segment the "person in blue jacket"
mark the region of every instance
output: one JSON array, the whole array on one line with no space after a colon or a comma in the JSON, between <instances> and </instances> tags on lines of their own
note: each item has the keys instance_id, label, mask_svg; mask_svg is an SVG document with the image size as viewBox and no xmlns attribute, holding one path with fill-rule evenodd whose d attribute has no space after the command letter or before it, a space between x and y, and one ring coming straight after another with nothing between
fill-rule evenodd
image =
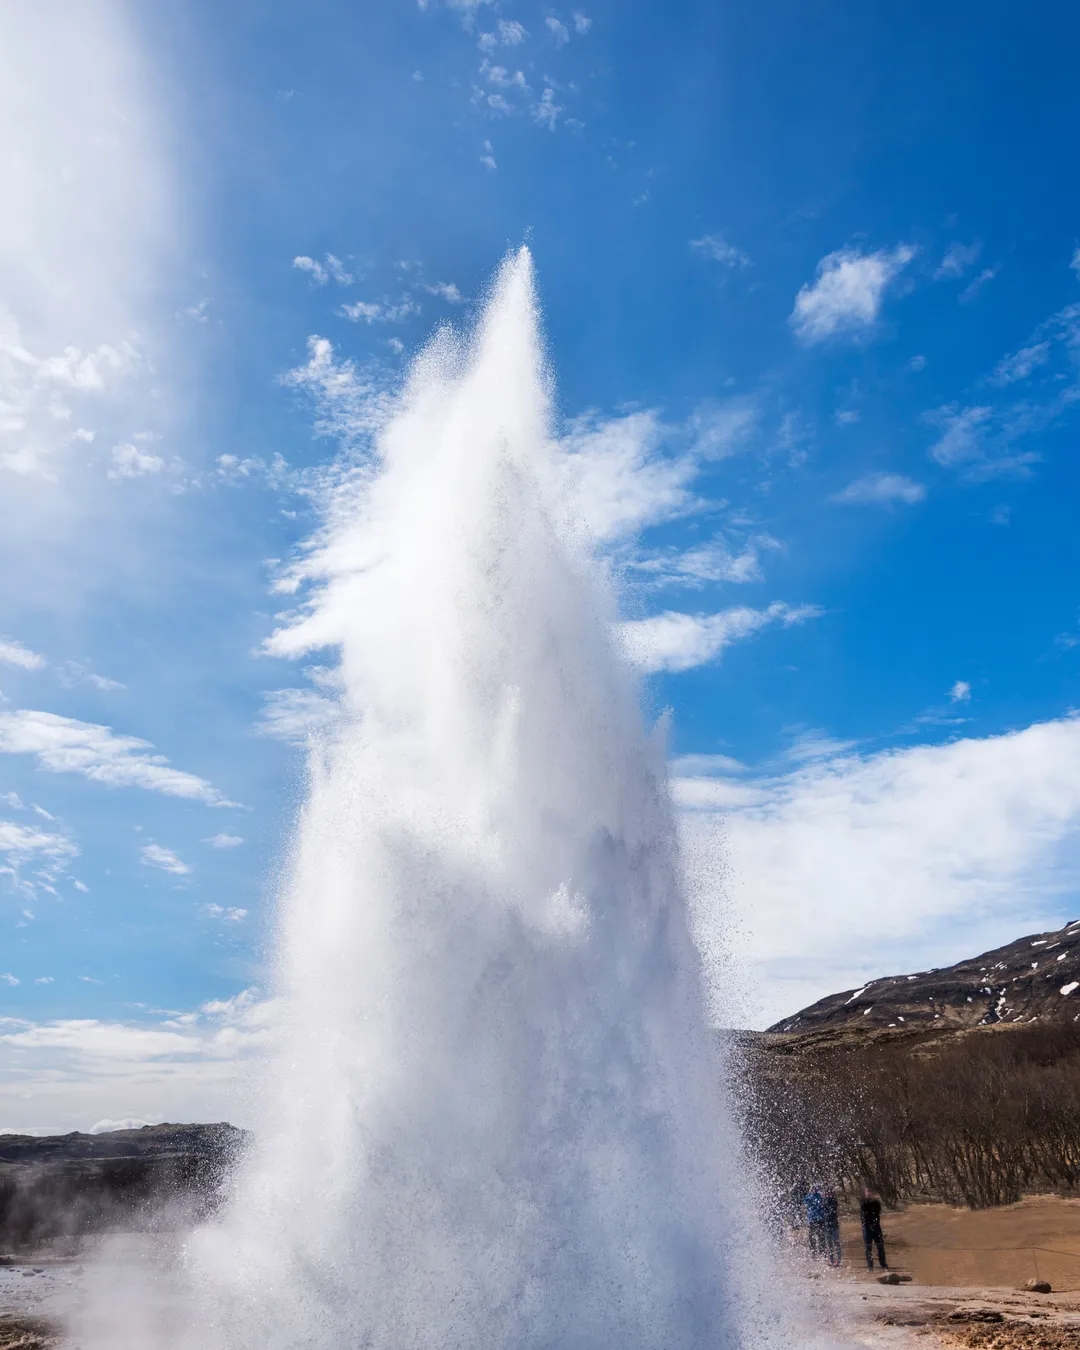
<instances>
[{"instance_id":1,"label":"person in blue jacket","mask_svg":"<svg viewBox=\"0 0 1080 1350\"><path fill-rule=\"evenodd\" d=\"M810 1252L814 1255L821 1257L826 1255L828 1248L827 1219L825 1199L819 1187L814 1185L804 1199L808 1223Z\"/></svg>"}]
</instances>

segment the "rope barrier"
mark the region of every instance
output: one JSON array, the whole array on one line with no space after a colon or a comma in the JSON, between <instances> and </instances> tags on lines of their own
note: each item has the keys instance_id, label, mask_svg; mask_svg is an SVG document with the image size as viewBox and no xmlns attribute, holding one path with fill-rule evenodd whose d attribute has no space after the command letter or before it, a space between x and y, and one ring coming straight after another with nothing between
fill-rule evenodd
<instances>
[{"instance_id":1,"label":"rope barrier","mask_svg":"<svg viewBox=\"0 0 1080 1350\"><path fill-rule=\"evenodd\" d=\"M901 1249L941 1251L998 1252L1042 1251L1048 1253L1072 1257L1080 1259L1080 1252L1068 1252L1030 1244L1017 1247L987 1247L945 1246L921 1243L911 1243L902 1238L892 1239L892 1245Z\"/></svg>"}]
</instances>

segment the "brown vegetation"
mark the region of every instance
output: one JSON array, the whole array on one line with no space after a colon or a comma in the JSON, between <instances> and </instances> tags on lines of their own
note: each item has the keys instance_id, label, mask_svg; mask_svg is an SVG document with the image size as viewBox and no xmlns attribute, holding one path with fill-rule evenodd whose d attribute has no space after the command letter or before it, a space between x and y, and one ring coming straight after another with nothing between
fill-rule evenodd
<instances>
[{"instance_id":1,"label":"brown vegetation","mask_svg":"<svg viewBox=\"0 0 1080 1350\"><path fill-rule=\"evenodd\" d=\"M987 1027L932 1040L852 1041L800 1049L790 1038L756 1037L735 1056L748 1137L753 1141L763 1170L779 1200L812 1182L824 1182L852 1193L869 1186L890 1206L918 1199L979 1208L1014 1203L1027 1191L1075 1192L1080 1186L1080 1026L1070 1022Z\"/></svg>"}]
</instances>

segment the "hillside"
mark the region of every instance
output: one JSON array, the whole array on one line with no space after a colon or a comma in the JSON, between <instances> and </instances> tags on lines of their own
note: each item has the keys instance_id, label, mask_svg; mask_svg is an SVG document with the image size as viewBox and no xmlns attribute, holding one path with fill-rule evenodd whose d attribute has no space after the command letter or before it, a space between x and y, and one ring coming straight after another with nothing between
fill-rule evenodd
<instances>
[{"instance_id":1,"label":"hillside","mask_svg":"<svg viewBox=\"0 0 1080 1350\"><path fill-rule=\"evenodd\" d=\"M210 1210L217 1202L229 1168L244 1145L247 1134L227 1124L161 1125L94 1135L79 1133L48 1137L0 1135L0 1247L24 1247L61 1234L78 1235L104 1230L169 1226Z\"/></svg>"},{"instance_id":2,"label":"hillside","mask_svg":"<svg viewBox=\"0 0 1080 1350\"><path fill-rule=\"evenodd\" d=\"M1029 935L1000 948L944 968L876 979L863 987L831 995L769 1027L769 1032L801 1036L817 1033L814 1039L895 1028L925 1034L993 1024L1038 1021L1077 1021L1080 1017L1080 921L1075 921L1056 931Z\"/></svg>"}]
</instances>

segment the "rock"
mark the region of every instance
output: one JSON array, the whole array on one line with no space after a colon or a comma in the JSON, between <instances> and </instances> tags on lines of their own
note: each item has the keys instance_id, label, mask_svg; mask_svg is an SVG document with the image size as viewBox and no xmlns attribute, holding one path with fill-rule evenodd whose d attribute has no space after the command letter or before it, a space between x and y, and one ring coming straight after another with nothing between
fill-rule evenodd
<instances>
[{"instance_id":1,"label":"rock","mask_svg":"<svg viewBox=\"0 0 1080 1350\"><path fill-rule=\"evenodd\" d=\"M1042 1279L1034 1278L1027 1282L1026 1287L1028 1291L1044 1294L1052 1293L1052 1287L1050 1283Z\"/></svg>"},{"instance_id":2,"label":"rock","mask_svg":"<svg viewBox=\"0 0 1080 1350\"><path fill-rule=\"evenodd\" d=\"M991 1309L958 1309L950 1314L948 1320L956 1322L987 1323L1002 1323L1005 1319L1001 1312Z\"/></svg>"},{"instance_id":3,"label":"rock","mask_svg":"<svg viewBox=\"0 0 1080 1350\"><path fill-rule=\"evenodd\" d=\"M885 1285L899 1285L901 1282L901 1277L896 1273L891 1271L878 1277L878 1283Z\"/></svg>"}]
</instances>

